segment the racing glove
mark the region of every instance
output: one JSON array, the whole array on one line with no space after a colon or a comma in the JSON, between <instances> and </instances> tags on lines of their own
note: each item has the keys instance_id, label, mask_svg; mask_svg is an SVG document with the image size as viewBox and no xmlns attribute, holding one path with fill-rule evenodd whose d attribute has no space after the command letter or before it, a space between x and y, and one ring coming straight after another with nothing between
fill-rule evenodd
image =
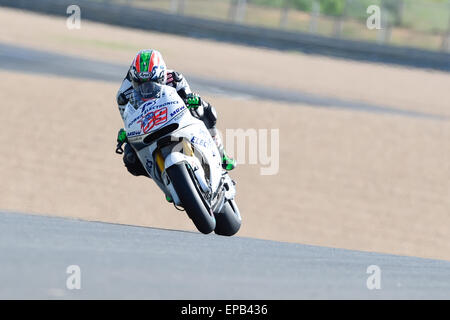
<instances>
[{"instance_id":1,"label":"racing glove","mask_svg":"<svg viewBox=\"0 0 450 320\"><path fill-rule=\"evenodd\" d=\"M127 143L127 136L126 132L122 127L118 132L117 140L116 153L119 154L123 154L124 150L123 152L122 146L126 141Z\"/></svg>"},{"instance_id":2,"label":"racing glove","mask_svg":"<svg viewBox=\"0 0 450 320\"><path fill-rule=\"evenodd\" d=\"M188 109L195 109L202 105L202 102L200 96L196 93L188 93L186 97L186 104Z\"/></svg>"},{"instance_id":3,"label":"racing glove","mask_svg":"<svg viewBox=\"0 0 450 320\"><path fill-rule=\"evenodd\" d=\"M118 132L117 142L120 143L125 143L127 140L127 136L126 132L122 127Z\"/></svg>"}]
</instances>

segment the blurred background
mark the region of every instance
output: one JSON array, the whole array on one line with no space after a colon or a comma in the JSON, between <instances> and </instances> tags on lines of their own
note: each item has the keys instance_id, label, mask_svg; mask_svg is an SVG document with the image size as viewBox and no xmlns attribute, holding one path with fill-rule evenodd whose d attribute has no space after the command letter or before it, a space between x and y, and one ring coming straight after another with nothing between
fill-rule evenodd
<instances>
[{"instance_id":1,"label":"blurred background","mask_svg":"<svg viewBox=\"0 0 450 320\"><path fill-rule=\"evenodd\" d=\"M167 0L111 0L111 1L137 7L159 10L176 14L225 21L230 21L244 25L261 26L269 28L304 32L331 37L387 43L449 52L450 18L450 2L446 0ZM367 9L372 4L380 7L382 14L382 28L377 32L373 32L365 27L368 16Z\"/></svg>"},{"instance_id":2,"label":"blurred background","mask_svg":"<svg viewBox=\"0 0 450 320\"><path fill-rule=\"evenodd\" d=\"M214 105L219 114L218 127L223 133L228 129L279 129L279 172L274 175L262 176L259 170L267 164L242 162L231 174L237 182L237 200L244 218L240 236L450 260L450 56L449 52L450 2L442 0L151 0L0 0L0 93L3 124L0 141L3 148L0 154L0 210L181 230L196 231L189 219L170 205L152 181L130 175L114 152L117 132L123 126L115 100L116 93L136 52L143 48L158 48L169 67L183 73L193 89ZM381 10L381 29L370 30L366 25L369 5L378 5ZM81 28L70 28L74 12L68 7L78 4L81 15ZM227 150L234 156L237 150Z\"/></svg>"}]
</instances>

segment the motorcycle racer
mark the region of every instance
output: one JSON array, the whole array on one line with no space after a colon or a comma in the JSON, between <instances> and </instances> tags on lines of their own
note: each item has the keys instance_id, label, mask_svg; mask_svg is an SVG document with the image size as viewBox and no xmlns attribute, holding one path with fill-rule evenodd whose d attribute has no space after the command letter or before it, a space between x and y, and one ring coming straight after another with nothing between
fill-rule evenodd
<instances>
[{"instance_id":1,"label":"motorcycle racer","mask_svg":"<svg viewBox=\"0 0 450 320\"><path fill-rule=\"evenodd\" d=\"M133 61L118 91L116 98L120 114L123 120L124 109L128 102L137 103L148 100L150 98L143 97L139 90L141 85L145 84L145 91L151 90L151 83L156 83L162 85L167 85L175 88L178 94L183 100L193 116L203 121L216 144L219 150L222 160L223 169L230 170L234 169L236 165L235 160L229 157L224 150L222 142L216 128L217 114L214 107L203 99L196 93L192 92L188 83L181 73L168 69L159 51L151 49L145 49L138 52ZM134 149L127 143L127 135L123 128L119 130L117 140L119 148L125 143L123 161L128 171L135 176L147 175L146 171L139 160Z\"/></svg>"}]
</instances>

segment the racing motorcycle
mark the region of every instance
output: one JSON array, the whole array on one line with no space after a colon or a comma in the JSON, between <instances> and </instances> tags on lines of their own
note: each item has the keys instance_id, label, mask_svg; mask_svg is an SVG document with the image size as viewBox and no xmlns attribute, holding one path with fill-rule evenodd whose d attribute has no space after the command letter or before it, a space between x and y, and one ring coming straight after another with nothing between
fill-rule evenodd
<instances>
[{"instance_id":1,"label":"racing motorcycle","mask_svg":"<svg viewBox=\"0 0 450 320\"><path fill-rule=\"evenodd\" d=\"M167 196L171 198L176 208L185 211L196 227L201 233L208 234L213 231L218 235L231 236L237 233L241 225L241 216L235 200L236 190L235 183L223 168L220 153L205 124L200 120L194 117L174 88L152 82L140 86L136 94L140 95L143 99L130 99L124 110L124 123L127 134L127 141L136 152L138 157L149 176ZM122 148L119 144L116 152L121 153Z\"/></svg>"}]
</instances>

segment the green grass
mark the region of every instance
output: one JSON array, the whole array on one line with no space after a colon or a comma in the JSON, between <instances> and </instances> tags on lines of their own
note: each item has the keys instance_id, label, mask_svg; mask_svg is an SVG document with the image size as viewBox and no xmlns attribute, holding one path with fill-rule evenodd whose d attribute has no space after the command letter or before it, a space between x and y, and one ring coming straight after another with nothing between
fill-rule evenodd
<instances>
[{"instance_id":1,"label":"green grass","mask_svg":"<svg viewBox=\"0 0 450 320\"><path fill-rule=\"evenodd\" d=\"M450 0L404 0L405 2L401 25L394 28L392 32L392 43L396 45L406 45L435 50L440 50L443 36L449 28ZM377 31L367 29L366 22L368 15L366 11L369 5L381 5L381 1L401 1L399 0L347 0L346 18L343 26L342 37L357 40L376 41ZM281 14L285 1L296 1L307 7L314 0L248 0L244 22L244 24L274 28L280 28ZM230 5L234 0L185 0L185 6L184 15L224 21L230 21ZM291 31L309 32L310 20L310 12L290 9L285 29ZM107 0L120 3L130 3L138 7L154 9L171 12L172 0ZM316 32L321 35L334 36L335 32L335 18L321 14L319 18ZM99 46L115 46L111 43L98 43ZM329 3L335 0L316 0L325 3Z\"/></svg>"},{"instance_id":2,"label":"green grass","mask_svg":"<svg viewBox=\"0 0 450 320\"><path fill-rule=\"evenodd\" d=\"M450 2L444 3L446 2L429 3L408 1L405 5L404 20L404 25L409 28L416 30L428 32L443 32L449 29L450 7Z\"/></svg>"}]
</instances>

